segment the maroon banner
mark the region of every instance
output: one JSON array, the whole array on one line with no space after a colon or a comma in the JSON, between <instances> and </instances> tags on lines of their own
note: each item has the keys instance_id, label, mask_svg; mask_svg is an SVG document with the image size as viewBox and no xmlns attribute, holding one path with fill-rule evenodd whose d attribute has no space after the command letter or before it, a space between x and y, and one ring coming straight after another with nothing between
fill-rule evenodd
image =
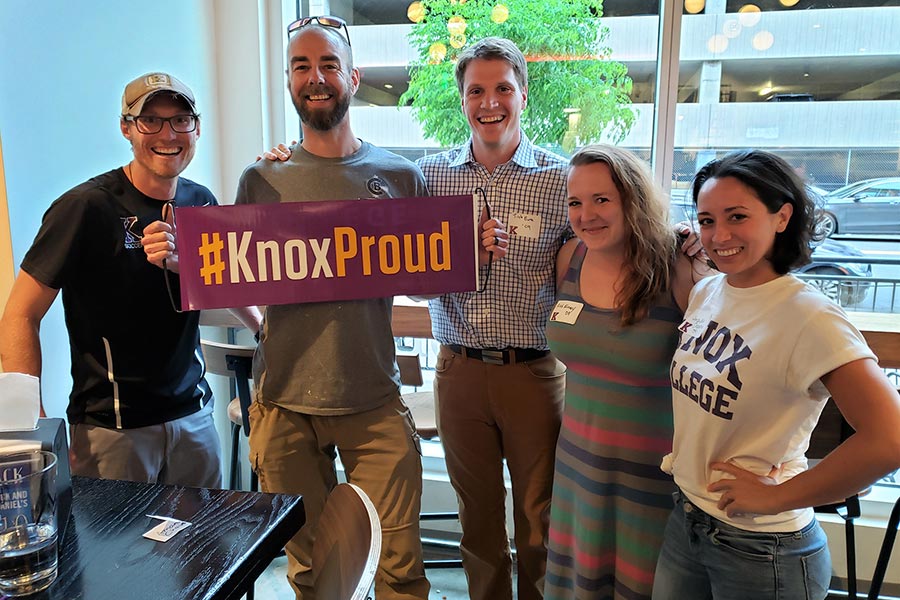
<instances>
[{"instance_id":1,"label":"maroon banner","mask_svg":"<svg viewBox=\"0 0 900 600\"><path fill-rule=\"evenodd\" d=\"M475 205L471 196L370 199L253 205L178 208L176 214L182 307L186 310L374 298L398 295L421 295L476 290L477 270Z\"/></svg>"}]
</instances>

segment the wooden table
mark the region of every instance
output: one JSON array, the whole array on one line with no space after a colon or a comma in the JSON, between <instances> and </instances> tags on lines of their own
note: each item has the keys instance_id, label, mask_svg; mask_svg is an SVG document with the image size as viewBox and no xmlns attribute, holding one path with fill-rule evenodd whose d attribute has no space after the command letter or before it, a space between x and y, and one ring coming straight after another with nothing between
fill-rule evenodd
<instances>
[{"instance_id":1,"label":"wooden table","mask_svg":"<svg viewBox=\"0 0 900 600\"><path fill-rule=\"evenodd\" d=\"M849 312L848 315L851 321L862 333L870 347L879 359L879 365L883 368L900 369L900 314Z\"/></svg>"},{"instance_id":2,"label":"wooden table","mask_svg":"<svg viewBox=\"0 0 900 600\"><path fill-rule=\"evenodd\" d=\"M72 515L60 553L59 577L48 590L30 598L61 600L121 600L223 600L240 598L305 521L303 505L300 496L192 488L74 477L72 481L74 494ZM191 526L163 544L141 536L162 521L146 518L147 513L190 521Z\"/></svg>"}]
</instances>

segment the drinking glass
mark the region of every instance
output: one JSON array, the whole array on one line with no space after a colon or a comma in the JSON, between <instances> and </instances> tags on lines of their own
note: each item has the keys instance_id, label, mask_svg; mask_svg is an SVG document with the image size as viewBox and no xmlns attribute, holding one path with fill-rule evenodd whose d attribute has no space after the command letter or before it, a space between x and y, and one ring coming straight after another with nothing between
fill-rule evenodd
<instances>
[{"instance_id":1,"label":"drinking glass","mask_svg":"<svg viewBox=\"0 0 900 600\"><path fill-rule=\"evenodd\" d=\"M57 456L51 452L34 450L30 451L0 455L0 597L14 597L32 594L45 589L53 583L57 576L58 549L57 544L56 482Z\"/></svg>"}]
</instances>

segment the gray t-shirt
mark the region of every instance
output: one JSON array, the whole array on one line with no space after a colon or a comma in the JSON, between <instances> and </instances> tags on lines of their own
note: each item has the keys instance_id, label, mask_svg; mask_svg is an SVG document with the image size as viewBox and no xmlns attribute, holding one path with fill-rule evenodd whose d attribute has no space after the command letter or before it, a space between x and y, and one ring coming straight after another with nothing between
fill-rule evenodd
<instances>
[{"instance_id":1,"label":"gray t-shirt","mask_svg":"<svg viewBox=\"0 0 900 600\"><path fill-rule=\"evenodd\" d=\"M264 400L299 413L318 415L340 415L357 413L377 408L399 395L399 377L391 328L392 297L377 299L268 306L259 347L254 358L253 372L257 393ZM404 158L362 141L360 149L351 156L340 158L321 158L295 146L291 158L285 162L259 161L248 167L241 176L235 204L261 204L355 199L428 196L424 178L419 168Z\"/></svg>"}]
</instances>

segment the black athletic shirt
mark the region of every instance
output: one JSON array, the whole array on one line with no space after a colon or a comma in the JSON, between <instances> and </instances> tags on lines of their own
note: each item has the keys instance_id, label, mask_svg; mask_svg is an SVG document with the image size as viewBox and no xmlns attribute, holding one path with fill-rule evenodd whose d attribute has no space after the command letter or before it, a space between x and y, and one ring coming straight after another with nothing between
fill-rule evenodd
<instances>
[{"instance_id":1,"label":"black athletic shirt","mask_svg":"<svg viewBox=\"0 0 900 600\"><path fill-rule=\"evenodd\" d=\"M21 267L39 282L61 290L71 349L73 387L67 411L69 423L83 423L112 428L135 428L170 421L196 412L211 400L212 394L204 378L205 368L199 346L199 312L176 313L171 306L162 269L148 262L140 243L143 228L160 218L164 202L148 197L136 190L120 168L97 176L63 194L45 213L41 227ZM216 205L215 197L206 187L179 177L175 206ZM169 273L176 305L181 302L177 275Z\"/></svg>"}]
</instances>

